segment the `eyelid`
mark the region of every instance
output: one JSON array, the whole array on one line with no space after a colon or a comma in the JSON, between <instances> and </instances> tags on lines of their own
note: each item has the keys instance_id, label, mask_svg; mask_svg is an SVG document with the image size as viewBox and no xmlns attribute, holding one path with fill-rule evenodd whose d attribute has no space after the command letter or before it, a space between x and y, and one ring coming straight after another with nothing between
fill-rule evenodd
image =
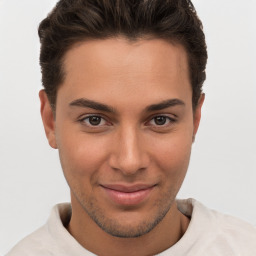
<instances>
[{"instance_id":1,"label":"eyelid","mask_svg":"<svg viewBox=\"0 0 256 256\"><path fill-rule=\"evenodd\" d=\"M173 114L163 113L156 113L158 114L153 114L148 117L147 120L150 120L157 117L162 116L163 116L170 119L175 120L176 120L177 116Z\"/></svg>"},{"instance_id":2,"label":"eyelid","mask_svg":"<svg viewBox=\"0 0 256 256\"><path fill-rule=\"evenodd\" d=\"M83 125L94 128L100 128L104 126L108 126L108 124L100 125L95 125L95 126L88 124L85 123L84 120L89 118L92 117L99 117L105 121L106 123L110 123L110 122L104 115L95 113L91 113L91 114L80 115L78 118L78 121L81 123L83 123Z\"/></svg>"},{"instance_id":3,"label":"eyelid","mask_svg":"<svg viewBox=\"0 0 256 256\"><path fill-rule=\"evenodd\" d=\"M159 117L166 117L169 121L170 123L169 124L159 125L152 125L150 126L154 126L158 128L163 128L171 125L176 122L177 122L177 119L175 117L177 116L173 117L172 117L168 114L155 114L151 116L150 117L145 123L146 124L150 123L154 118Z\"/></svg>"},{"instance_id":4,"label":"eyelid","mask_svg":"<svg viewBox=\"0 0 256 256\"><path fill-rule=\"evenodd\" d=\"M162 114L158 113L159 114L154 114L149 117L144 123L145 124L148 126L154 126L159 128L164 127L166 127L172 125L172 123L177 122L177 116L173 114L165 114L167 113ZM86 119L94 116L99 117L104 120L107 124L95 126L88 124L87 126L89 127L98 128L111 125L114 124L109 120L110 119L103 114L95 113L90 113L88 114L84 114L80 115L77 119L78 122L83 123L86 127L86 123L83 121ZM147 125L155 118L157 117L166 117L169 121L170 124L158 125Z\"/></svg>"}]
</instances>

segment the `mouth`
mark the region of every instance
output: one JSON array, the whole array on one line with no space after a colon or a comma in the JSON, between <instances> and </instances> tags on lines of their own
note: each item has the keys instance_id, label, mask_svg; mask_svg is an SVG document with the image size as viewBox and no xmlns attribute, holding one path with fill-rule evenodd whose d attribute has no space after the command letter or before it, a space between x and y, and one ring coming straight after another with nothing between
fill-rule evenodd
<instances>
[{"instance_id":1,"label":"mouth","mask_svg":"<svg viewBox=\"0 0 256 256\"><path fill-rule=\"evenodd\" d=\"M119 205L129 206L136 205L140 204L141 203L147 199L156 185L152 185L140 184L130 186L126 185L116 184L111 184L109 185L101 185L101 186L106 194L110 200Z\"/></svg>"}]
</instances>

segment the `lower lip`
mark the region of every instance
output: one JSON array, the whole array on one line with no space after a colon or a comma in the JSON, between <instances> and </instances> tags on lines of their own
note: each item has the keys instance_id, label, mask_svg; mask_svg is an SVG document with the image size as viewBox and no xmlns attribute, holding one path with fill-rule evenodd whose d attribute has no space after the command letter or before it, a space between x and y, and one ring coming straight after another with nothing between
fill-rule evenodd
<instances>
[{"instance_id":1,"label":"lower lip","mask_svg":"<svg viewBox=\"0 0 256 256\"><path fill-rule=\"evenodd\" d=\"M136 205L140 203L146 199L149 195L153 188L154 187L150 187L150 188L137 191L133 192L123 192L114 190L104 187L103 187L106 193L110 198L111 200L120 205L127 205L125 206L132 205Z\"/></svg>"}]
</instances>

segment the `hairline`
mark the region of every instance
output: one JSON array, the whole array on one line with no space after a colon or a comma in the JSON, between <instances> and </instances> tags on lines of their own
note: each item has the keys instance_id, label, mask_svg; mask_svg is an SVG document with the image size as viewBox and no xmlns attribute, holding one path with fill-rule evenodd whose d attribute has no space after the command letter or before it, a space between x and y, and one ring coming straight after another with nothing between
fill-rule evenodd
<instances>
[{"instance_id":1,"label":"hairline","mask_svg":"<svg viewBox=\"0 0 256 256\"><path fill-rule=\"evenodd\" d=\"M191 59L190 53L182 41L174 37L165 37L157 35L150 33L141 33L137 35L132 36L122 33L118 34L113 34L108 36L98 37L86 37L79 39L75 42L71 44L65 49L64 49L62 57L59 59L61 74L61 81L56 87L56 92L55 97L52 97L56 100L52 103L52 99L49 99L53 111L56 112L56 107L58 90L62 85L63 84L66 77L65 63L65 59L69 51L81 45L86 42L93 41L102 41L110 39L124 39L128 42L132 44L143 40L155 40L157 39L162 40L175 46L181 46L184 50L186 54L189 76L189 80L192 91L192 95L193 93L193 87L191 79L190 68L190 57ZM193 111L195 107L196 109L197 103L194 107L193 100L192 101Z\"/></svg>"}]
</instances>

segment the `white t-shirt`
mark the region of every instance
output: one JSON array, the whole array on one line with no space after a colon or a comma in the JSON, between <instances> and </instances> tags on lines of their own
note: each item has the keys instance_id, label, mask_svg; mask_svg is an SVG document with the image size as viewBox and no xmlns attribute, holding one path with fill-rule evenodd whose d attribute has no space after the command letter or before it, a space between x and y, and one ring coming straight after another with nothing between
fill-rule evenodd
<instances>
[{"instance_id":1,"label":"white t-shirt","mask_svg":"<svg viewBox=\"0 0 256 256\"><path fill-rule=\"evenodd\" d=\"M158 255L163 256L252 256L256 256L256 228L249 224L236 218L216 212L207 208L197 201L193 199L177 200L178 208L184 214L191 217L191 220L187 230L181 239L174 245ZM71 214L71 207L69 203L56 205L53 209L47 223L42 227L30 235L25 238L14 247L6 256L86 256L95 255L84 248L76 241L64 227L69 221Z\"/></svg>"}]
</instances>

